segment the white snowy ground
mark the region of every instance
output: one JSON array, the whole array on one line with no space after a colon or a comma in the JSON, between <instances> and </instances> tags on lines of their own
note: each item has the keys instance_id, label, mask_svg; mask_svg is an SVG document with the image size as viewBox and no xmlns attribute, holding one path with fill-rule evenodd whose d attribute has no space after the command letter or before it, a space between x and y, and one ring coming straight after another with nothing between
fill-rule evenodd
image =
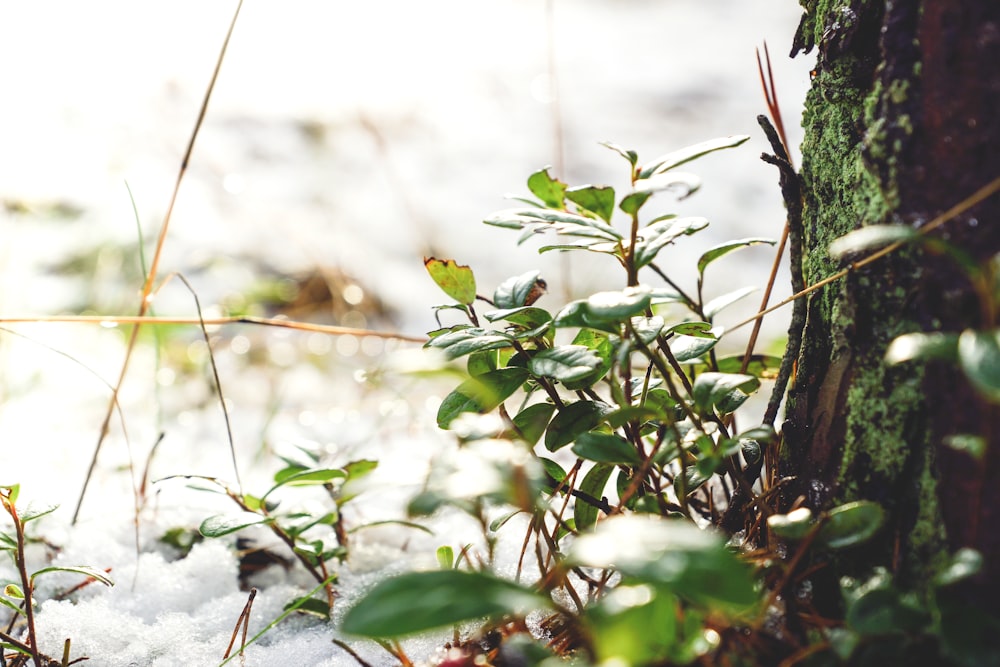
<instances>
[{"instance_id":1,"label":"white snowy ground","mask_svg":"<svg viewBox=\"0 0 1000 667\"><path fill-rule=\"evenodd\" d=\"M538 167L556 163L546 10L543 0L408 0L251 2L244 7L173 218L160 275L182 270L208 308L250 284L263 263L287 271L337 265L396 310L395 328L417 335L434 328L430 307L444 301L423 271L421 255L449 256L474 267L483 293L505 277L541 267L555 297L619 285L610 267L570 265L572 286L555 256L538 256L532 243L515 249L514 235L479 223ZM141 471L159 431L167 434L150 467L150 480L186 473L233 479L225 433L195 331L185 359L156 360L148 347L133 360L121 399L130 448L116 417L76 528L69 522L123 352L121 330L62 324L10 325L29 339L0 336L0 483L21 483L23 499L62 505L31 528L59 551L32 546L34 562L111 568L116 587L87 586L71 603L47 599L76 581L58 576L40 580L38 627L43 650L57 655L65 638L92 665L217 665L247 596L239 590L230 540L200 542L183 560L156 540L168 528L193 526L228 507L226 499L188 490L179 480L153 485L140 524L141 557L136 561L129 459ZM131 315L138 286L119 279L130 258L106 254L87 285L52 274L46 267L78 250L136 239L129 183L149 245L155 239L180 159L235 3L186 0L158 4L103 0L86 3L43 1L0 7L0 84L6 92L0 111L0 269L0 313L4 317L61 313L87 295ZM793 145L810 60L784 58L800 11L792 0L554 0L555 79L565 150L564 181L625 184L624 161L597 144L607 139L640 152L640 160L718 135L751 134L748 144L694 164L706 183L699 194L671 209L710 218L711 230L669 252L682 276L706 246L736 237L779 235L783 216L774 170L756 159L767 148L754 119L764 110L752 49L768 40ZM363 456L381 461L370 488L347 511L352 525L402 517L406 499L421 485L430 458L452 444L433 427L437 398L426 386L377 373L395 344L246 329L213 332L245 488L261 492L280 463L270 453L305 443L322 448L336 465ZM338 613L386 572L432 563L434 548L477 540L473 525L450 514L429 523L435 536L399 527L361 531L339 584ZM291 618L247 651L246 664L349 665L355 661L330 641L335 631L315 621ZM254 634L311 584L299 574L265 573L249 627ZM771 253L751 248L709 276L709 295L763 280ZM190 296L174 281L155 302L160 314L193 315ZM406 643L411 658L427 659L444 640L444 634ZM371 664L391 664L388 654L369 642L352 644ZM500 553L501 568L511 569L520 537L514 526ZM81 210L75 219L51 214L55 203ZM779 317L767 325L772 337L785 327ZM13 580L13 569L4 562L0 580Z\"/></svg>"}]
</instances>

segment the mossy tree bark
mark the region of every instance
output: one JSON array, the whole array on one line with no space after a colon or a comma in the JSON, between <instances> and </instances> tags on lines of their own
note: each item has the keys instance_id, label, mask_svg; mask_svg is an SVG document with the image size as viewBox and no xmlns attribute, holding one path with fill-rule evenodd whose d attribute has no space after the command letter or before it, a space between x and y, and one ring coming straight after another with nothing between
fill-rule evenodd
<instances>
[{"instance_id":1,"label":"mossy tree bark","mask_svg":"<svg viewBox=\"0 0 1000 667\"><path fill-rule=\"evenodd\" d=\"M977 396L954 365L932 362L888 366L882 361L889 341L902 333L996 327L984 319L968 281L945 260L912 247L856 271L811 296L797 376L789 395L780 468L796 480L787 500L804 497L808 505L820 509L862 497L880 502L891 517L878 542L848 555L831 574L860 573L877 564L891 569L902 584L921 589L951 551L966 545L982 551L987 567L972 594L996 609L1000 598L1000 452L995 451L980 462L942 445L948 436L969 433L985 436L994 450L1000 445L1000 413ZM1000 174L1000 2L995 0L801 0L806 10L792 52L817 50L817 62L803 117L804 277L808 286L843 268L826 253L831 240L867 224L922 225ZM984 262L1000 252L1000 196L994 196L936 231Z\"/></svg>"}]
</instances>

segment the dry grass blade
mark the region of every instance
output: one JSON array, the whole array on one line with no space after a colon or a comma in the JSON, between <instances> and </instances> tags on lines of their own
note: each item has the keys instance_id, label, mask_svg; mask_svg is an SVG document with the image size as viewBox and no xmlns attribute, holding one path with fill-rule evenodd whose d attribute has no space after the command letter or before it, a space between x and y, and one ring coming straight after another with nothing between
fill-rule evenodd
<instances>
[{"instance_id":1,"label":"dry grass blade","mask_svg":"<svg viewBox=\"0 0 1000 667\"><path fill-rule=\"evenodd\" d=\"M72 323L102 325L132 324L137 325L175 325L179 324L216 326L242 324L266 326L333 335L352 335L362 337L367 336L407 342L422 343L427 342L427 337L401 333L311 323L278 318L267 318L248 316L235 316L204 318L188 317L155 317L143 315L129 316L58 315L51 316L0 317L0 324L37 323Z\"/></svg>"},{"instance_id":2,"label":"dry grass blade","mask_svg":"<svg viewBox=\"0 0 1000 667\"><path fill-rule=\"evenodd\" d=\"M182 274L175 274L190 292L194 301L200 327L206 347L215 385L225 422L227 436L235 478L239 494L243 496L243 490L236 453L230 416L226 403L218 370L209 335L206 326L199 298L196 292L187 280Z\"/></svg>"},{"instance_id":3,"label":"dry grass blade","mask_svg":"<svg viewBox=\"0 0 1000 667\"><path fill-rule=\"evenodd\" d=\"M257 592L257 588L251 588L248 599L237 621L232 634L230 642L223 657L223 661L229 658L238 634L241 634L241 646L239 651L239 655L243 656L246 645L249 618L253 603Z\"/></svg>"},{"instance_id":4,"label":"dry grass blade","mask_svg":"<svg viewBox=\"0 0 1000 667\"><path fill-rule=\"evenodd\" d=\"M169 226L171 215L198 135L231 37L242 5L240 0L237 6L225 38L184 155L159 235L151 264L144 283L138 315L142 317L146 315L151 303L150 298L157 275L158 267ZM102 445L108 434L111 417L122 385L126 376L130 360L137 341L140 324L136 323L132 329L122 366L111 400L100 429L98 438L73 515L71 524L76 525L85 495L94 471Z\"/></svg>"}]
</instances>

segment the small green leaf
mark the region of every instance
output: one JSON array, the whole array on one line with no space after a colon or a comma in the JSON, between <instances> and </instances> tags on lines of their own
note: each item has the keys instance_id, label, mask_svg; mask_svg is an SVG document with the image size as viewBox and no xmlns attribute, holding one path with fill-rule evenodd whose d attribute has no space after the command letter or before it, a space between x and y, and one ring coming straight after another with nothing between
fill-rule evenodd
<instances>
[{"instance_id":1,"label":"small green leaf","mask_svg":"<svg viewBox=\"0 0 1000 667\"><path fill-rule=\"evenodd\" d=\"M613 356L614 350L611 341L606 333L586 328L581 328L573 339L572 344L584 346L593 351L600 359L600 364L589 373L576 380L562 382L567 389L573 391L589 388L594 384L604 378L613 363Z\"/></svg>"},{"instance_id":2,"label":"small green leaf","mask_svg":"<svg viewBox=\"0 0 1000 667\"><path fill-rule=\"evenodd\" d=\"M570 327L585 327L618 334L620 327L620 323L627 319L644 313L651 303L653 292L647 287L640 285L617 291L601 292L591 295L587 300L580 300L569 303L555 316L554 325L561 328Z\"/></svg>"},{"instance_id":3,"label":"small green leaf","mask_svg":"<svg viewBox=\"0 0 1000 667\"><path fill-rule=\"evenodd\" d=\"M518 613L551 606L549 601L526 588L483 572L471 572L450 569L409 573L380 582L345 614L341 628L345 633L377 638L389 638L409 635L480 618Z\"/></svg>"},{"instance_id":4,"label":"small green leaf","mask_svg":"<svg viewBox=\"0 0 1000 667\"><path fill-rule=\"evenodd\" d=\"M669 347L676 360L680 362L688 361L699 358L713 348L719 342L717 337L709 338L702 335L705 333L713 333L709 331L696 336L678 335L671 339L669 343Z\"/></svg>"},{"instance_id":5,"label":"small green leaf","mask_svg":"<svg viewBox=\"0 0 1000 667\"><path fill-rule=\"evenodd\" d=\"M912 333L899 336L890 343L885 355L886 364L896 364L913 360L926 360L937 359L951 361L958 360L958 335L953 333L931 332L933 333Z\"/></svg>"},{"instance_id":6,"label":"small green leaf","mask_svg":"<svg viewBox=\"0 0 1000 667\"><path fill-rule=\"evenodd\" d=\"M532 374L539 376L548 377L561 381L571 381L580 379L588 375L601 366L602 359L585 346L577 345L565 345L541 351L530 359L528 367Z\"/></svg>"},{"instance_id":7,"label":"small green leaf","mask_svg":"<svg viewBox=\"0 0 1000 667\"><path fill-rule=\"evenodd\" d=\"M247 527L272 522L272 518L249 512L245 512L238 515L215 515L204 520L199 528L199 532L206 537L219 537L227 535Z\"/></svg>"},{"instance_id":8,"label":"small green leaf","mask_svg":"<svg viewBox=\"0 0 1000 667\"><path fill-rule=\"evenodd\" d=\"M443 570L451 569L454 564L454 551L452 547L447 545L439 547L436 551L436 557L439 565Z\"/></svg>"},{"instance_id":9,"label":"small green leaf","mask_svg":"<svg viewBox=\"0 0 1000 667\"><path fill-rule=\"evenodd\" d=\"M642 460L634 446L622 437L614 434L587 432L578 436L571 449L578 457L597 462L631 465L639 465Z\"/></svg>"},{"instance_id":10,"label":"small green leaf","mask_svg":"<svg viewBox=\"0 0 1000 667\"><path fill-rule=\"evenodd\" d=\"M528 377L528 370L521 368L504 368L471 378L460 385L443 400L436 415L439 428L446 429L457 416L465 412L477 412L484 413L492 411L517 390Z\"/></svg>"},{"instance_id":11,"label":"small green leaf","mask_svg":"<svg viewBox=\"0 0 1000 667\"><path fill-rule=\"evenodd\" d=\"M615 198L615 190L609 186L598 186L588 185L567 189L564 196L581 208L594 214L609 223L614 210Z\"/></svg>"},{"instance_id":12,"label":"small green leaf","mask_svg":"<svg viewBox=\"0 0 1000 667\"><path fill-rule=\"evenodd\" d=\"M476 327L469 327L449 332L430 339L426 344L426 347L442 350L447 359L452 360L471 353L504 348L512 346L512 337L501 332L491 331Z\"/></svg>"},{"instance_id":13,"label":"small green leaf","mask_svg":"<svg viewBox=\"0 0 1000 667\"><path fill-rule=\"evenodd\" d=\"M564 199L567 187L566 184L551 176L549 172L549 166L530 175L527 181L528 189L545 204L548 208L561 209L564 207Z\"/></svg>"},{"instance_id":14,"label":"small green leaf","mask_svg":"<svg viewBox=\"0 0 1000 667\"><path fill-rule=\"evenodd\" d=\"M631 216L635 216L648 199L652 196L652 192L632 192L624 197L620 203L619 206L622 211Z\"/></svg>"},{"instance_id":15,"label":"small green leaf","mask_svg":"<svg viewBox=\"0 0 1000 667\"><path fill-rule=\"evenodd\" d=\"M709 223L707 219L700 217L682 217L680 218L666 219L651 224L641 230L641 239L636 243L635 258L636 266L640 268L652 262L661 249L683 235L691 235L707 227Z\"/></svg>"},{"instance_id":16,"label":"small green leaf","mask_svg":"<svg viewBox=\"0 0 1000 667\"><path fill-rule=\"evenodd\" d=\"M833 241L829 247L829 254L834 258L839 259L850 253L876 249L900 241L910 241L920 237L917 230L903 225L871 225L853 231Z\"/></svg>"},{"instance_id":17,"label":"small green leaf","mask_svg":"<svg viewBox=\"0 0 1000 667\"><path fill-rule=\"evenodd\" d=\"M285 485L300 486L323 485L339 479L346 479L347 474L344 470L340 469L317 468L293 471L289 473L290 468L286 468L275 475L275 484L262 496L261 500L266 499L272 492Z\"/></svg>"},{"instance_id":18,"label":"small green leaf","mask_svg":"<svg viewBox=\"0 0 1000 667\"><path fill-rule=\"evenodd\" d=\"M953 554L949 563L934 579L934 586L939 587L946 587L967 579L979 573L982 569L984 562L983 556L980 552L970 548L961 548Z\"/></svg>"},{"instance_id":19,"label":"small green leaf","mask_svg":"<svg viewBox=\"0 0 1000 667\"><path fill-rule=\"evenodd\" d=\"M561 484L566 477L566 473L559 464L552 460L544 457L538 457L538 459L542 465L547 475L557 484Z\"/></svg>"},{"instance_id":20,"label":"small green leaf","mask_svg":"<svg viewBox=\"0 0 1000 667\"><path fill-rule=\"evenodd\" d=\"M698 267L699 275L703 275L708 265L723 256L733 251L754 245L763 244L775 245L776 241L766 238L747 238L725 243L714 247L702 254L698 261Z\"/></svg>"},{"instance_id":21,"label":"small green leaf","mask_svg":"<svg viewBox=\"0 0 1000 667\"><path fill-rule=\"evenodd\" d=\"M525 408L511 419L524 441L533 446L538 442L545 430L555 410L555 406L550 403L538 403Z\"/></svg>"},{"instance_id":22,"label":"small green leaf","mask_svg":"<svg viewBox=\"0 0 1000 667\"><path fill-rule=\"evenodd\" d=\"M548 451L553 452L571 443L581 434L591 430L599 425L611 409L607 404L588 400L582 400L568 405L561 409L551 421L545 435L545 446Z\"/></svg>"},{"instance_id":23,"label":"small green leaf","mask_svg":"<svg viewBox=\"0 0 1000 667\"><path fill-rule=\"evenodd\" d=\"M872 538L881 528L885 520L885 512L879 504L871 501L856 501L839 506L827 512L827 520L819 531L817 538L818 542L824 544L832 549L842 549L862 544Z\"/></svg>"},{"instance_id":24,"label":"small green leaf","mask_svg":"<svg viewBox=\"0 0 1000 667\"><path fill-rule=\"evenodd\" d=\"M13 583L9 583L4 587L3 594L8 597L13 599L20 600L24 600L24 594L22 590L18 585Z\"/></svg>"},{"instance_id":25,"label":"small green leaf","mask_svg":"<svg viewBox=\"0 0 1000 667\"><path fill-rule=\"evenodd\" d=\"M707 154L719 150L738 146L749 139L749 135L736 135L708 140L683 148L661 156L643 165L639 172L639 179L649 178L655 174L664 172Z\"/></svg>"},{"instance_id":26,"label":"small green leaf","mask_svg":"<svg viewBox=\"0 0 1000 667\"><path fill-rule=\"evenodd\" d=\"M986 440L981 436L970 434L957 434L948 436L943 439L943 444L957 451L964 452L977 460L981 460L986 452L987 444Z\"/></svg>"},{"instance_id":27,"label":"small green leaf","mask_svg":"<svg viewBox=\"0 0 1000 667\"><path fill-rule=\"evenodd\" d=\"M697 322L685 322L673 325L667 329L667 333L690 336L707 339L716 340L717 336L711 331L713 325L708 322Z\"/></svg>"},{"instance_id":28,"label":"small green leaf","mask_svg":"<svg viewBox=\"0 0 1000 667\"><path fill-rule=\"evenodd\" d=\"M961 368L967 377L980 394L993 403L1000 403L1000 346L996 331L986 331L966 330L960 334L958 342L958 355Z\"/></svg>"},{"instance_id":29,"label":"small green leaf","mask_svg":"<svg viewBox=\"0 0 1000 667\"><path fill-rule=\"evenodd\" d=\"M603 500L604 490L611 475L615 469L613 465L598 463L587 473L579 486L579 491L597 500ZM574 505L574 518L577 529L582 532L588 530L596 524L600 512L599 508L581 498L577 498ZM600 567L607 567L610 563L605 563Z\"/></svg>"},{"instance_id":30,"label":"small green leaf","mask_svg":"<svg viewBox=\"0 0 1000 667\"><path fill-rule=\"evenodd\" d=\"M810 509L803 507L782 515L773 515L767 518L768 527L775 535L783 539L795 541L800 540L806 536L813 525L813 514Z\"/></svg>"},{"instance_id":31,"label":"small green leaf","mask_svg":"<svg viewBox=\"0 0 1000 667\"><path fill-rule=\"evenodd\" d=\"M703 311L706 318L711 319L724 309L751 294L755 292L757 288L752 286L748 286L728 293L711 300L704 305Z\"/></svg>"},{"instance_id":32,"label":"small green leaf","mask_svg":"<svg viewBox=\"0 0 1000 667\"><path fill-rule=\"evenodd\" d=\"M746 395L755 391L760 385L759 379L750 375L707 372L698 376L695 380L692 390L694 400L699 409L709 411L717 407L723 400L730 400L730 394L734 391L739 391Z\"/></svg>"},{"instance_id":33,"label":"small green leaf","mask_svg":"<svg viewBox=\"0 0 1000 667\"><path fill-rule=\"evenodd\" d=\"M18 516L23 524L51 513L56 510L59 506L58 504L43 503L29 502L26 506L18 511Z\"/></svg>"},{"instance_id":34,"label":"small green leaf","mask_svg":"<svg viewBox=\"0 0 1000 667\"><path fill-rule=\"evenodd\" d=\"M459 265L452 259L443 260L432 257L424 257L424 263L425 267L434 281L448 296L465 305L470 305L476 300L476 284L474 274L468 266Z\"/></svg>"},{"instance_id":35,"label":"small green leaf","mask_svg":"<svg viewBox=\"0 0 1000 667\"><path fill-rule=\"evenodd\" d=\"M536 270L506 279L496 289L494 295L494 306L499 309L510 309L519 308L530 304L529 300L535 291L544 288L545 284L540 278L540 272Z\"/></svg>"},{"instance_id":36,"label":"small green leaf","mask_svg":"<svg viewBox=\"0 0 1000 667\"><path fill-rule=\"evenodd\" d=\"M46 573L55 572L64 572L82 575L110 587L114 587L114 583L104 571L88 566L52 566L40 569L31 574L30 578L32 582L39 576Z\"/></svg>"},{"instance_id":37,"label":"small green leaf","mask_svg":"<svg viewBox=\"0 0 1000 667\"><path fill-rule=\"evenodd\" d=\"M722 537L712 531L698 528L689 522L668 520L653 515L614 515L601 522L593 533L580 536L569 549L568 558L571 564L605 568L611 565L624 576L646 583L664 586L690 601L733 609L746 608L758 600L750 567L726 548Z\"/></svg>"},{"instance_id":38,"label":"small green leaf","mask_svg":"<svg viewBox=\"0 0 1000 667\"><path fill-rule=\"evenodd\" d=\"M636 152L631 150L627 150L617 144L610 142L600 142L601 145L617 153L627 160L633 167L637 164L638 157Z\"/></svg>"},{"instance_id":39,"label":"small green leaf","mask_svg":"<svg viewBox=\"0 0 1000 667\"><path fill-rule=\"evenodd\" d=\"M671 172L656 174L647 178L638 180L635 184L634 189L636 193L641 192L651 194L664 191L674 191L679 199L685 199L699 189L701 185L701 177L689 172Z\"/></svg>"},{"instance_id":40,"label":"small green leaf","mask_svg":"<svg viewBox=\"0 0 1000 667\"><path fill-rule=\"evenodd\" d=\"M484 220L485 224L507 228L526 229L533 232L551 229L561 234L603 239L609 241L618 241L623 238L620 232L602 220L558 210L531 208L514 208L496 212Z\"/></svg>"}]
</instances>

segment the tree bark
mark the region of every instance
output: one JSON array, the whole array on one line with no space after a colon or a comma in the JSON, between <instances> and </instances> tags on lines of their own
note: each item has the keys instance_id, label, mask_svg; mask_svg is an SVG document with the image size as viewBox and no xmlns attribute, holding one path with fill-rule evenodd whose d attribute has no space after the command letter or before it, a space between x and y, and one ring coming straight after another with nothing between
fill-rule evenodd
<instances>
[{"instance_id":1,"label":"tree bark","mask_svg":"<svg viewBox=\"0 0 1000 667\"><path fill-rule=\"evenodd\" d=\"M785 502L801 499L814 510L861 498L880 502L891 518L877 541L839 561L832 574L859 574L877 565L888 567L905 587L925 588L953 550L970 546L982 552L987 567L969 594L996 610L1000 593L1000 452L989 453L980 461L943 445L948 436L970 433L986 437L990 449L999 446L1000 414L974 392L956 365L945 362L907 363L889 367L883 360L888 343L902 333L995 328L997 323L984 316L969 282L949 260L912 246L859 270L811 295L796 378L789 392L780 471L796 479ZM817 50L817 62L803 117L803 269L807 286L843 268L827 252L830 241L866 224L895 224L919 227L1000 174L1000 2L995 0L801 0L806 10L792 52ZM985 263L1000 251L1000 196L994 196L934 232Z\"/></svg>"}]
</instances>

